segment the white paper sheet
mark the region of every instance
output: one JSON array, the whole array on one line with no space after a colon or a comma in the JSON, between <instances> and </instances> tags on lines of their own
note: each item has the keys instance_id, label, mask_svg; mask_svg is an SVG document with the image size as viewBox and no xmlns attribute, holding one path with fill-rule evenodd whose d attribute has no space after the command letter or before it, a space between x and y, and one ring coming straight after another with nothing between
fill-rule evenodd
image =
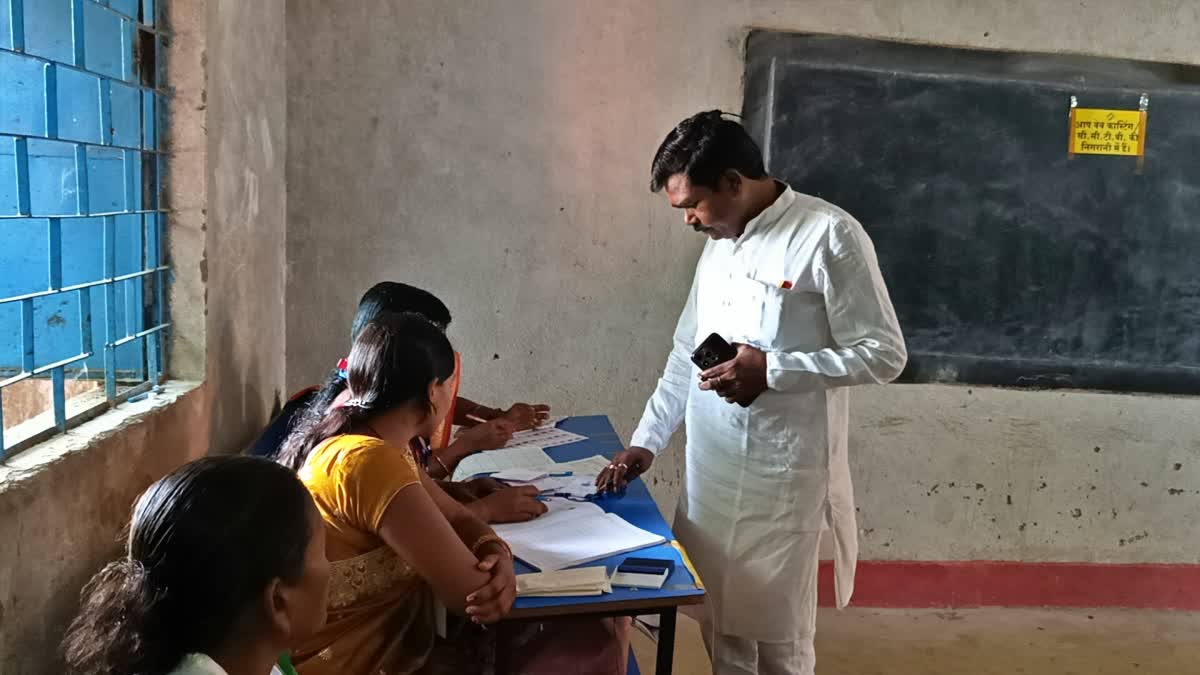
<instances>
[{"instance_id":1,"label":"white paper sheet","mask_svg":"<svg viewBox=\"0 0 1200 675\"><path fill-rule=\"evenodd\" d=\"M555 464L540 446L520 446L476 453L461 460L454 471L453 480L460 481L482 473L489 473L512 469L540 469Z\"/></svg>"},{"instance_id":2,"label":"white paper sheet","mask_svg":"<svg viewBox=\"0 0 1200 675\"><path fill-rule=\"evenodd\" d=\"M508 468L494 473L491 477L497 480L513 483L532 483L547 478L547 471L536 469L512 468Z\"/></svg>"},{"instance_id":3,"label":"white paper sheet","mask_svg":"<svg viewBox=\"0 0 1200 675\"><path fill-rule=\"evenodd\" d=\"M594 481L599 474L609 463L608 459L600 455L595 455L587 458L555 464L553 471L558 472L570 471L577 475L590 475Z\"/></svg>"},{"instance_id":4,"label":"white paper sheet","mask_svg":"<svg viewBox=\"0 0 1200 675\"><path fill-rule=\"evenodd\" d=\"M512 438L505 447L513 447L526 445L547 448L555 447L572 443L582 440L586 440L587 437L550 426L545 426L515 433Z\"/></svg>"},{"instance_id":5,"label":"white paper sheet","mask_svg":"<svg viewBox=\"0 0 1200 675\"><path fill-rule=\"evenodd\" d=\"M599 455L586 459L525 469L507 469L492 475L493 478L515 485L533 485L543 494L560 497L585 498L596 493L595 478L608 461Z\"/></svg>"}]
</instances>

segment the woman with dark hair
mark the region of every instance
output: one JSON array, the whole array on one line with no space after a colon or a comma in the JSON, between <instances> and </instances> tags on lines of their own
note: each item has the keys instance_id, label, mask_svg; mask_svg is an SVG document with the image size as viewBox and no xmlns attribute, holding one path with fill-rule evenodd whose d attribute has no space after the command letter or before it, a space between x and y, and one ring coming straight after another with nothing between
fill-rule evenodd
<instances>
[{"instance_id":1,"label":"woman with dark hair","mask_svg":"<svg viewBox=\"0 0 1200 675\"><path fill-rule=\"evenodd\" d=\"M435 478L449 478L444 467L452 468L460 459L478 452L503 447L513 432L532 428L549 417L549 405L516 403L505 410L488 407L458 395L460 373L457 369L452 381L454 400L442 423L434 431L430 439L431 448L438 450L438 460L432 468ZM351 342L364 326L384 313L417 313L445 332L451 321L451 314L443 302L435 295L417 287L398 282L385 281L376 284L366 291L360 300L352 323ZM250 454L261 456L275 456L287 436L299 423L306 411L320 415L345 392L345 371L340 365L330 373L324 386L310 386L291 396L280 412L251 448ZM457 438L451 436L452 426L463 427Z\"/></svg>"},{"instance_id":2,"label":"woman with dark hair","mask_svg":"<svg viewBox=\"0 0 1200 675\"><path fill-rule=\"evenodd\" d=\"M507 410L489 408L458 395L461 376L461 360L456 352L454 373L448 382L452 393L450 408L431 433L420 457L421 467L436 479L449 482L459 461L472 454L505 446L513 432L531 428L549 416L549 406L515 403ZM294 395L255 443L250 452L259 456L276 456L288 435L298 428L315 424L331 406L346 399L347 374L344 360L321 388L312 387ZM545 508L526 487L505 487L489 478L454 483L442 482L441 487L481 519L490 523L524 521L542 514ZM386 281L375 284L361 298L352 325L352 342L367 324L385 314L410 312L419 314L444 333L451 320L450 311L438 297L424 290L404 283ZM453 437L451 428L456 425L463 428L457 437Z\"/></svg>"},{"instance_id":3,"label":"woman with dark hair","mask_svg":"<svg viewBox=\"0 0 1200 675\"><path fill-rule=\"evenodd\" d=\"M296 470L312 495L328 531L327 554L333 565L329 624L316 635L297 644L295 658L304 675L438 672L471 673L483 663L479 629L460 620L449 641L436 638L436 602L479 625L496 621L509 611L516 593L510 549L490 528L447 494L416 463L410 445L430 436L452 405L456 356L442 330L416 314L384 314L366 324L357 336L346 364L346 399L328 408L318 419L296 429L286 440L278 461Z\"/></svg>"},{"instance_id":4,"label":"woman with dark hair","mask_svg":"<svg viewBox=\"0 0 1200 675\"><path fill-rule=\"evenodd\" d=\"M461 357L456 353L456 372L453 379L454 399L450 410L430 439L431 448L445 451L438 466L434 467L434 478L451 476L438 474L437 468L451 471L459 460L475 452L501 447L511 436L511 432L530 429L549 418L549 405L516 403L505 410L484 406L460 395ZM423 289L397 282L385 281L373 285L362 297L352 324L352 340L366 324L384 313L413 312L419 314L445 332L451 322L451 314L443 302L436 296ZM450 434L454 425L464 429L457 439Z\"/></svg>"},{"instance_id":5,"label":"woman with dark hair","mask_svg":"<svg viewBox=\"0 0 1200 675\"><path fill-rule=\"evenodd\" d=\"M310 495L294 473L269 461L247 457L213 457L186 464L152 485L136 502L130 524L126 556L106 566L85 586L81 610L63 641L68 672L84 675L259 675L290 670L287 659L281 659L282 670L272 671L277 659L294 642L313 634L325 622L329 566L325 554L325 532Z\"/></svg>"},{"instance_id":6,"label":"woman with dark hair","mask_svg":"<svg viewBox=\"0 0 1200 675\"><path fill-rule=\"evenodd\" d=\"M419 314L444 332L451 321L449 310L441 300L431 293L417 287L397 282L379 282L366 291L360 300L353 318L350 336L352 343L365 325L382 314L411 312ZM274 458L291 432L302 422L305 415L314 415L319 419L346 387L344 361L330 372L323 386L309 386L293 394L283 406L280 412L250 448L249 454Z\"/></svg>"}]
</instances>

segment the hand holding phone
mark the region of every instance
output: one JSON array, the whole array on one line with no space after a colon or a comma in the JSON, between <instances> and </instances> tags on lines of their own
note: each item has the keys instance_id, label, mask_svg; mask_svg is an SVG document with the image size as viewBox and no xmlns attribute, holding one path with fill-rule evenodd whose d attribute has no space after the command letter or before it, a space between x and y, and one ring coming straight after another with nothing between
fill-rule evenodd
<instances>
[{"instance_id":1,"label":"hand holding phone","mask_svg":"<svg viewBox=\"0 0 1200 675\"><path fill-rule=\"evenodd\" d=\"M691 361L702 370L707 370L715 366L733 359L737 356L737 350L717 333L712 333L698 346L691 356Z\"/></svg>"},{"instance_id":2,"label":"hand holding phone","mask_svg":"<svg viewBox=\"0 0 1200 675\"><path fill-rule=\"evenodd\" d=\"M748 408L767 388L766 354L758 348L743 344L731 345L715 334L707 338L692 356L693 361L701 368L699 388L704 391L713 391L726 401Z\"/></svg>"}]
</instances>

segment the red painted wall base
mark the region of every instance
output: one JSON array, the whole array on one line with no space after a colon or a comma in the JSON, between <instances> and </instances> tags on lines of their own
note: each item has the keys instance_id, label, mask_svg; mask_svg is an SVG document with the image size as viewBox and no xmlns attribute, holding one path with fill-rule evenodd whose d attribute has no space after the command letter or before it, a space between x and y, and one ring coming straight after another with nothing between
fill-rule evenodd
<instances>
[{"instance_id":1,"label":"red painted wall base","mask_svg":"<svg viewBox=\"0 0 1200 675\"><path fill-rule=\"evenodd\" d=\"M998 561L871 561L859 561L852 605L859 607L900 608L1040 607L1108 607L1187 610L1200 610L1200 564L1137 564L1037 563ZM832 562L822 561L819 573L819 598L821 606L834 606Z\"/></svg>"}]
</instances>

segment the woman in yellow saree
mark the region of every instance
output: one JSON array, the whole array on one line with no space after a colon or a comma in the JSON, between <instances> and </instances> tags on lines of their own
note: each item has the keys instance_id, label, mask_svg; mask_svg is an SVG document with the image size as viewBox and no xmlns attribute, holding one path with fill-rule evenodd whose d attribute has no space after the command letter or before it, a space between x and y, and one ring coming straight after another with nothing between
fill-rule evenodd
<instances>
[{"instance_id":1,"label":"woman in yellow saree","mask_svg":"<svg viewBox=\"0 0 1200 675\"><path fill-rule=\"evenodd\" d=\"M312 495L326 527L327 553L333 567L328 625L315 636L296 646L293 659L300 675L389 675L481 672L489 653L478 625L498 620L511 606L516 591L511 556L506 545L482 522L444 492L415 464L408 444L433 434L451 406L456 358L443 332L417 315L383 315L366 326L356 340L347 363L348 398L311 425L296 430L285 445L279 461L295 468ZM437 636L438 603L462 619L452 620L448 640Z\"/></svg>"}]
</instances>

